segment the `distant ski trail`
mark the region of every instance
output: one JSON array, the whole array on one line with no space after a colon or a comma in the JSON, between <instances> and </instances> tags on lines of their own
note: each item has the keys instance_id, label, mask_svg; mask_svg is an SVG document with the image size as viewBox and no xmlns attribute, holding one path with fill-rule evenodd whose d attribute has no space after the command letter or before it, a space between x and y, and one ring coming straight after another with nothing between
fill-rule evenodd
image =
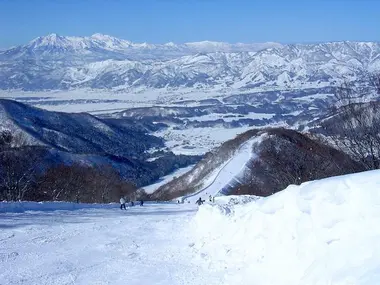
<instances>
[{"instance_id":1,"label":"distant ski trail","mask_svg":"<svg viewBox=\"0 0 380 285\"><path fill-rule=\"evenodd\" d=\"M209 195L214 196L218 195L227 184L228 186L230 182L237 178L238 174L239 176L250 159L254 158L254 154L252 154L252 145L261 139L256 137L251 139L250 139L242 144L231 158L225 162L223 166L217 171L215 175L209 183L204 188L200 190L195 193L184 196L183 199L186 202L195 202L198 198L207 199Z\"/></svg>"}]
</instances>

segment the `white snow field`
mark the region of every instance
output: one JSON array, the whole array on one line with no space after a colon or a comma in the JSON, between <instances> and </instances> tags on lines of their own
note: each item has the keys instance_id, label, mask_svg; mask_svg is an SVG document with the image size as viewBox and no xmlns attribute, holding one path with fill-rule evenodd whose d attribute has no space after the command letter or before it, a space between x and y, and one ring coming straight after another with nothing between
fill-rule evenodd
<instances>
[{"instance_id":1,"label":"white snow field","mask_svg":"<svg viewBox=\"0 0 380 285\"><path fill-rule=\"evenodd\" d=\"M116 204L106 205L102 208L89 208L85 204L82 209L68 210L64 203L56 205L59 210L52 211L54 203L22 203L18 206L3 202L0 217L0 284L40 284L140 284L249 285L379 285L380 276L380 171L372 171L305 183L300 186L292 186L268 198L260 198L252 196L242 196L216 197L216 204L204 204L198 208L192 204L150 204L121 211Z\"/></svg>"},{"instance_id":2,"label":"white snow field","mask_svg":"<svg viewBox=\"0 0 380 285\"><path fill-rule=\"evenodd\" d=\"M223 284L288 285L376 285L380 283L380 171L371 171L362 173L337 177L305 183L300 186L290 186L285 190L269 197L246 203L247 199L243 197L244 204L225 203L225 197L215 205L208 204L201 206L195 218L193 228L195 244L194 248L199 254L199 260L205 263L211 271L224 268L227 273Z\"/></svg>"},{"instance_id":3,"label":"white snow field","mask_svg":"<svg viewBox=\"0 0 380 285\"><path fill-rule=\"evenodd\" d=\"M177 169L177 170L165 176L164 176L157 182L156 183L145 186L142 187L142 188L147 194L151 194L156 191L159 187L184 174L191 170L194 166L195 165L191 165L186 167L185 167Z\"/></svg>"},{"instance_id":4,"label":"white snow field","mask_svg":"<svg viewBox=\"0 0 380 285\"><path fill-rule=\"evenodd\" d=\"M37 203L19 206L3 205L2 209L12 211L8 213L0 213L0 285L18 284L39 285L60 285L67 284L84 285L111 284L115 285L170 284L223 284L223 272L209 272L207 268L194 262L194 252L191 246L192 242L188 229L197 208L193 205L159 204L133 207L122 211L117 204L109 205L102 209L88 208L76 210L36 211L23 211L32 208L37 209ZM52 209L53 203L40 204L41 209ZM63 207L58 205L58 209Z\"/></svg>"}]
</instances>

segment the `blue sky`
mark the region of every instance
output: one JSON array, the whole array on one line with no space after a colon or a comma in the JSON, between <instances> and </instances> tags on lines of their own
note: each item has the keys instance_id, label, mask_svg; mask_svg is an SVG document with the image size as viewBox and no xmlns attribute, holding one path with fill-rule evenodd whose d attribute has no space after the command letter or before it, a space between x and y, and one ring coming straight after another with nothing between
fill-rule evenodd
<instances>
[{"instance_id":1,"label":"blue sky","mask_svg":"<svg viewBox=\"0 0 380 285\"><path fill-rule=\"evenodd\" d=\"M180 43L184 42L208 40L234 42L260 42L273 41L282 43L336 41L344 40L371 41L380 41L380 0L262 0L258 1L252 0L0 0L0 44L2 48L25 43L36 37L52 33L81 36L90 35L97 32L115 36L136 42L162 43L171 41Z\"/></svg>"}]
</instances>

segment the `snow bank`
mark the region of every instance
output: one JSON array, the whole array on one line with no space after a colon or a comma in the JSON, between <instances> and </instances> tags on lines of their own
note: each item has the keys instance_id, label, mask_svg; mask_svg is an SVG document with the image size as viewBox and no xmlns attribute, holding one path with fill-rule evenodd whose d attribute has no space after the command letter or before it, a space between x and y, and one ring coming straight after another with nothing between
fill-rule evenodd
<instances>
[{"instance_id":1,"label":"snow bank","mask_svg":"<svg viewBox=\"0 0 380 285\"><path fill-rule=\"evenodd\" d=\"M215 198L215 204L222 205L240 205L256 201L262 197L250 195L230 195L228 196L219 196Z\"/></svg>"},{"instance_id":2,"label":"snow bank","mask_svg":"<svg viewBox=\"0 0 380 285\"><path fill-rule=\"evenodd\" d=\"M210 269L226 268L227 284L285 285L306 284L356 284L369 285L380 283L380 171L370 171L356 174L337 177L305 183L299 186L292 186L268 198L263 198L241 205L228 202L224 204L219 202L214 205L204 205L200 207L193 224L196 241L194 247L200 259L206 262Z\"/></svg>"},{"instance_id":3,"label":"snow bank","mask_svg":"<svg viewBox=\"0 0 380 285\"><path fill-rule=\"evenodd\" d=\"M59 202L22 202L0 202L0 213L10 212L19 213L27 211L45 211L66 210L70 210L68 211L76 210L92 208L116 208L120 205L115 203L105 204L87 204L81 203Z\"/></svg>"}]
</instances>

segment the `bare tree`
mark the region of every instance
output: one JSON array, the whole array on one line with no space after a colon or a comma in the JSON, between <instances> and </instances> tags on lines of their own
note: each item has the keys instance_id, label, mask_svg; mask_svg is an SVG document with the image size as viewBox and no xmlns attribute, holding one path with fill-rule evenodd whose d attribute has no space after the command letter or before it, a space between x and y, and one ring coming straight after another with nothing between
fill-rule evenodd
<instances>
[{"instance_id":1,"label":"bare tree","mask_svg":"<svg viewBox=\"0 0 380 285\"><path fill-rule=\"evenodd\" d=\"M118 201L121 196L129 195L137 190L133 184L123 180L119 173L109 165L94 167L86 165L75 164L69 165L61 164L49 168L39 177L38 184L39 192L45 193L50 200L59 201L63 201L93 203L105 203Z\"/></svg>"},{"instance_id":2,"label":"bare tree","mask_svg":"<svg viewBox=\"0 0 380 285\"><path fill-rule=\"evenodd\" d=\"M370 80L370 85L373 89L374 91L377 95L380 95L380 74L372 74L368 77L370 78L369 82Z\"/></svg>"},{"instance_id":3,"label":"bare tree","mask_svg":"<svg viewBox=\"0 0 380 285\"><path fill-rule=\"evenodd\" d=\"M0 132L0 151L2 151L10 147L13 139L12 133L8 130L2 130L4 131Z\"/></svg>"},{"instance_id":4,"label":"bare tree","mask_svg":"<svg viewBox=\"0 0 380 285\"><path fill-rule=\"evenodd\" d=\"M16 150L12 149L0 152L0 198L10 201L14 201L23 200L26 194L34 189L35 177L38 170L40 161L43 154L40 149L32 148L24 148Z\"/></svg>"},{"instance_id":5,"label":"bare tree","mask_svg":"<svg viewBox=\"0 0 380 285\"><path fill-rule=\"evenodd\" d=\"M342 152L331 147L317 138L291 130L278 128L267 130L269 137L255 147L254 152L258 155L258 159L251 161L245 178L245 182L234 189L234 194L250 194L262 196L267 196L283 189L292 184L300 184L307 181L324 178L331 176L356 172L362 169L347 155Z\"/></svg>"},{"instance_id":6,"label":"bare tree","mask_svg":"<svg viewBox=\"0 0 380 285\"><path fill-rule=\"evenodd\" d=\"M93 181L93 186L94 196L98 197L102 203L110 202L112 201L116 201L120 198L118 193L114 193L115 187L116 184L121 181L120 175L111 165L106 165L101 167L96 168L97 176Z\"/></svg>"},{"instance_id":7,"label":"bare tree","mask_svg":"<svg viewBox=\"0 0 380 285\"><path fill-rule=\"evenodd\" d=\"M37 147L27 146L24 136L20 133L15 134L8 130L4 130L0 132L0 199L4 199L10 201L22 200L28 192L30 192L34 189L35 177L37 171L40 165L41 159L44 154L44 149Z\"/></svg>"},{"instance_id":8,"label":"bare tree","mask_svg":"<svg viewBox=\"0 0 380 285\"><path fill-rule=\"evenodd\" d=\"M361 163L366 169L378 169L380 165L379 157L380 153L380 101L373 101L365 102L363 99L363 93L352 85L345 83L336 91L337 107L331 119L324 121L322 126L333 140L336 146L347 153L357 161ZM368 81L372 91L380 95L380 75L372 75Z\"/></svg>"}]
</instances>

